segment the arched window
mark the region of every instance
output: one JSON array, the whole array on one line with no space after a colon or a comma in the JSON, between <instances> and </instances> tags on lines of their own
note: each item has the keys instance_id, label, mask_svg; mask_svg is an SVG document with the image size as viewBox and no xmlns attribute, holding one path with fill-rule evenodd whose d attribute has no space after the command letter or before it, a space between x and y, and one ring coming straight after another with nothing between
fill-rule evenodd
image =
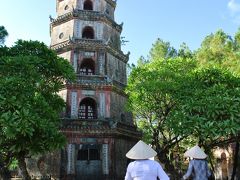
<instances>
[{"instance_id":1,"label":"arched window","mask_svg":"<svg viewBox=\"0 0 240 180\"><path fill-rule=\"evenodd\" d=\"M86 10L93 10L93 4L91 0L86 0L84 3L83 9Z\"/></svg>"},{"instance_id":2,"label":"arched window","mask_svg":"<svg viewBox=\"0 0 240 180\"><path fill-rule=\"evenodd\" d=\"M94 31L92 27L88 26L84 28L82 34L82 38L90 39L94 39Z\"/></svg>"},{"instance_id":3,"label":"arched window","mask_svg":"<svg viewBox=\"0 0 240 180\"><path fill-rule=\"evenodd\" d=\"M79 74L82 75L94 75L95 73L95 68L94 61L91 59L84 59L78 71Z\"/></svg>"},{"instance_id":4,"label":"arched window","mask_svg":"<svg viewBox=\"0 0 240 180\"><path fill-rule=\"evenodd\" d=\"M86 98L82 100L80 104L79 109L78 115L80 119L96 119L97 117L97 106L95 100L94 100L91 98Z\"/></svg>"}]
</instances>

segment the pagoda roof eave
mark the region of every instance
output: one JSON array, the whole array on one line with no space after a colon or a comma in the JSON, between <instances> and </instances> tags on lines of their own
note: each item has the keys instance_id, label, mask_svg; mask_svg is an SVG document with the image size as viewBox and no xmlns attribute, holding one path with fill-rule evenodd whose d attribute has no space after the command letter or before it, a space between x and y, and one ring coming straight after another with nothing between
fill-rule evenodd
<instances>
[{"instance_id":1,"label":"pagoda roof eave","mask_svg":"<svg viewBox=\"0 0 240 180\"><path fill-rule=\"evenodd\" d=\"M104 22L109 25L116 29L117 31L121 33L122 31L122 25L117 24L117 23L106 14L101 12L95 11L89 11L77 9L75 9L72 11L57 17L56 19L52 19L51 26L52 27L54 27L60 24L77 18L78 19L88 21L100 21Z\"/></svg>"},{"instance_id":2,"label":"pagoda roof eave","mask_svg":"<svg viewBox=\"0 0 240 180\"><path fill-rule=\"evenodd\" d=\"M129 59L129 54L125 55L121 50L117 50L111 46L107 44L103 43L103 41L101 40L82 39L77 39L75 40L67 40L57 44L50 46L50 48L54 50L58 53L65 52L74 49L90 50L90 51L97 50L102 50L108 52L114 56L117 57L125 63L127 63Z\"/></svg>"}]
</instances>

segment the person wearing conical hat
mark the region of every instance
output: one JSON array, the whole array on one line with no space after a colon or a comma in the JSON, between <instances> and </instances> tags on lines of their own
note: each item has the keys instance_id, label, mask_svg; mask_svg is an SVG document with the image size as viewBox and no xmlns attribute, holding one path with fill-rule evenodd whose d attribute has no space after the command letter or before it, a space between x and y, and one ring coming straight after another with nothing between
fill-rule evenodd
<instances>
[{"instance_id":1,"label":"person wearing conical hat","mask_svg":"<svg viewBox=\"0 0 240 180\"><path fill-rule=\"evenodd\" d=\"M132 147L126 155L129 159L131 159L135 160L128 165L126 174L125 179L126 180L155 180L158 178L161 180L169 180L168 176L164 171L159 163L153 160L148 159L151 158L157 155L156 151L154 151L151 147L140 140L139 142Z\"/></svg>"},{"instance_id":2,"label":"person wearing conical hat","mask_svg":"<svg viewBox=\"0 0 240 180\"><path fill-rule=\"evenodd\" d=\"M185 152L184 155L185 157L189 157L193 159L189 162L189 164L188 169L186 173L183 177L183 179L187 179L191 176L193 179L194 180L208 180L208 179L211 175L210 169L208 168L208 164L206 160L207 156L201 148L197 145L196 145Z\"/></svg>"}]
</instances>

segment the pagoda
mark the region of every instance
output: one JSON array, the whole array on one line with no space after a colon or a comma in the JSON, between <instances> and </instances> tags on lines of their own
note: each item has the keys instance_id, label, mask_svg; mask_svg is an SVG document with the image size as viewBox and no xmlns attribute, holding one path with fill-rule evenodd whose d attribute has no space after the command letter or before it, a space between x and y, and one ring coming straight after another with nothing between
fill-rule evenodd
<instances>
[{"instance_id":1,"label":"pagoda","mask_svg":"<svg viewBox=\"0 0 240 180\"><path fill-rule=\"evenodd\" d=\"M56 9L57 15L56 19L51 18L50 30L51 38L51 49L55 50L59 56L67 59L74 69L76 74L76 81L66 83L66 89L60 92L66 103L66 109L62 116L63 122L61 130L66 135L68 145L57 155L55 155L55 160L52 164L55 168L54 177L61 179L93 180L118 180L123 179L126 171L128 161L124 154L134 145L141 135L134 126L131 113L126 111L125 106L128 98L124 91L127 81L126 67L129 58L129 54L124 54L121 49L121 40L122 24L117 24L114 19L114 14L116 6L116 0L57 0L56 5Z\"/></svg>"}]
</instances>

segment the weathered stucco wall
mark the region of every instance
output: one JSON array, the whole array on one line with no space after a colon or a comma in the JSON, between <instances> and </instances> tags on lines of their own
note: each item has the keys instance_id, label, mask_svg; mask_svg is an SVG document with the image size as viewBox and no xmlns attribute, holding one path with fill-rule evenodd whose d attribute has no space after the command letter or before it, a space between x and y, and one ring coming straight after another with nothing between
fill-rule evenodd
<instances>
[{"instance_id":1,"label":"weathered stucco wall","mask_svg":"<svg viewBox=\"0 0 240 180\"><path fill-rule=\"evenodd\" d=\"M33 179L36 178L40 179L46 177L51 177L55 179L59 179L60 177L61 159L61 150L59 150L42 156L38 156L27 159L26 160L27 168L28 166L28 171L30 175Z\"/></svg>"},{"instance_id":2,"label":"weathered stucco wall","mask_svg":"<svg viewBox=\"0 0 240 180\"><path fill-rule=\"evenodd\" d=\"M56 6L57 12L57 16L60 16L72 11L74 9L72 8L83 10L83 5L85 1L86 0L57 0L57 8ZM104 0L91 0L93 4L93 11L98 11L106 14L112 19L114 19L114 10L115 10L113 6L108 3Z\"/></svg>"},{"instance_id":3,"label":"weathered stucco wall","mask_svg":"<svg viewBox=\"0 0 240 180\"><path fill-rule=\"evenodd\" d=\"M131 113L127 112L126 110L126 106L127 98L114 92L111 92L111 98L110 109L111 107L110 114L111 112L110 116L111 118L117 121L126 123L131 124L133 123Z\"/></svg>"},{"instance_id":4,"label":"weathered stucco wall","mask_svg":"<svg viewBox=\"0 0 240 180\"><path fill-rule=\"evenodd\" d=\"M107 53L107 74L110 78L119 82L123 84L125 84L127 83L126 70L126 63L125 63L121 61L117 58L109 53Z\"/></svg>"},{"instance_id":5,"label":"weathered stucco wall","mask_svg":"<svg viewBox=\"0 0 240 180\"><path fill-rule=\"evenodd\" d=\"M57 12L57 16L60 16L64 14L72 11L74 9L71 7L76 7L77 3L78 0L57 0L57 8L56 6Z\"/></svg>"},{"instance_id":6,"label":"weathered stucco wall","mask_svg":"<svg viewBox=\"0 0 240 180\"><path fill-rule=\"evenodd\" d=\"M114 152L116 159L116 175L117 179L121 180L124 179L125 174L126 172L127 166L130 161L130 160L125 157L126 153L135 145L136 141L128 139L115 139L115 154Z\"/></svg>"},{"instance_id":7,"label":"weathered stucco wall","mask_svg":"<svg viewBox=\"0 0 240 180\"><path fill-rule=\"evenodd\" d=\"M55 26L52 28L51 39L51 45L55 45L59 43L63 42L70 39L69 38L69 37L73 37L73 28L72 28L74 25L74 20L70 20L70 21L64 23L57 26Z\"/></svg>"}]
</instances>

